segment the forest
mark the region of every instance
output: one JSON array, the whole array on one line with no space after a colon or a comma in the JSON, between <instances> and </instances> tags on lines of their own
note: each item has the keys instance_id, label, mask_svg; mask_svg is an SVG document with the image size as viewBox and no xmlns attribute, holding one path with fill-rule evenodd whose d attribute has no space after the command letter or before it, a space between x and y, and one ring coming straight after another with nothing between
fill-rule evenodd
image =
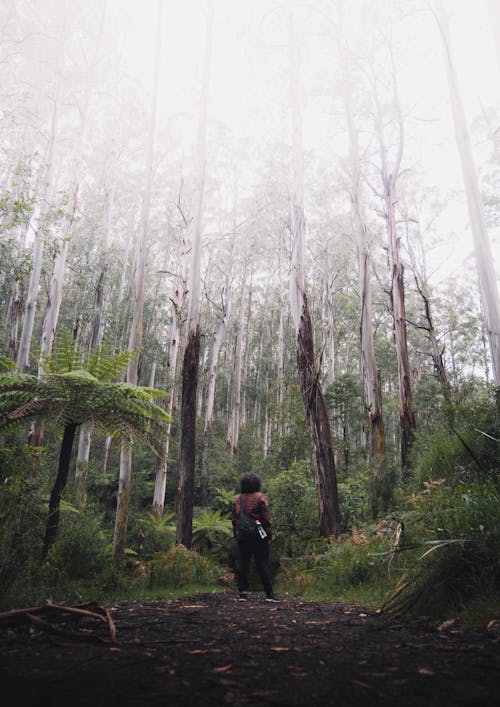
<instances>
[{"instance_id":1,"label":"forest","mask_svg":"<svg viewBox=\"0 0 500 707\"><path fill-rule=\"evenodd\" d=\"M444 617L462 614L474 622L500 611L500 264L500 8L494 0L312 0L307 3L266 0L2 0L0 12L0 606L5 610L44 602L167 596L202 588L235 590L231 506L244 472L261 474L273 521L272 570L277 590L299 596L352 601L397 612Z\"/></svg>"}]
</instances>

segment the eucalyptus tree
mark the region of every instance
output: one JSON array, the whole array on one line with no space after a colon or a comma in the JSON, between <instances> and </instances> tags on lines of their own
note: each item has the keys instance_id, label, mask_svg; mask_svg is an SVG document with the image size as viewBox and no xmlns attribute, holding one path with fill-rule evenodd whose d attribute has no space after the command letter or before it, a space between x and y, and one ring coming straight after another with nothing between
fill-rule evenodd
<instances>
[{"instance_id":1,"label":"eucalyptus tree","mask_svg":"<svg viewBox=\"0 0 500 707\"><path fill-rule=\"evenodd\" d=\"M500 384L500 300L496 278L490 240L488 235L483 203L465 114L461 97L457 75L453 59L448 20L441 0L434 0L435 14L441 37L448 81L451 109L455 132L455 137L461 165L470 219L470 225L474 242L478 282L491 356L494 380Z\"/></svg>"},{"instance_id":2,"label":"eucalyptus tree","mask_svg":"<svg viewBox=\"0 0 500 707\"><path fill-rule=\"evenodd\" d=\"M291 191L290 218L290 227L293 247L290 277L290 301L297 339L297 365L300 384L304 405L310 428L318 500L319 530L322 536L339 535L341 527L341 522L334 457L329 419L319 380L315 355L313 329L305 289L304 265L305 229L304 204L304 178L302 120L299 80L299 55L292 11L288 17L288 44L290 65L293 181Z\"/></svg>"},{"instance_id":3,"label":"eucalyptus tree","mask_svg":"<svg viewBox=\"0 0 500 707\"><path fill-rule=\"evenodd\" d=\"M200 311L201 255L203 220L203 203L206 160L206 143L208 100L212 49L212 37L214 6L213 0L208 0L202 84L198 124L197 145L196 185L194 198L191 247L191 263L186 342L182 370L181 429L180 469L176 503L177 513L176 542L190 548L192 539L192 523L194 504L195 460L197 396L200 346Z\"/></svg>"},{"instance_id":4,"label":"eucalyptus tree","mask_svg":"<svg viewBox=\"0 0 500 707\"><path fill-rule=\"evenodd\" d=\"M233 267L236 238L236 228L234 224L233 231L230 235L229 256L225 272L221 273L223 277L223 283L220 290L219 302L213 302L213 308L216 314L216 321L212 337L212 346L210 354L210 364L208 376L208 382L205 405L201 467L200 474L200 506L208 506L209 490L209 460L210 456L216 388L219 366L219 358L221 348L227 328L228 322L231 316L233 280ZM221 270L217 266L217 271Z\"/></svg>"},{"instance_id":5,"label":"eucalyptus tree","mask_svg":"<svg viewBox=\"0 0 500 707\"><path fill-rule=\"evenodd\" d=\"M407 471L408 454L413 440L416 425L414 409L411 370L409 354L405 300L404 267L401 253L396 210L398 201L397 187L400 176L404 147L404 121L399 94L392 46L385 40L389 66L389 84L388 89L392 96L389 100L389 109L380 94L379 79L372 65L371 70L371 81L374 101L376 138L379 146L380 166L379 178L382 190L375 188L375 192L382 202L387 239L389 266L389 290L394 332L394 339L397 359L398 377L401 463L405 474ZM391 146L395 147L391 156Z\"/></svg>"},{"instance_id":6,"label":"eucalyptus tree","mask_svg":"<svg viewBox=\"0 0 500 707\"><path fill-rule=\"evenodd\" d=\"M134 300L132 321L129 334L129 349L137 352L127 368L127 382L136 385L138 381L138 357L142 342L143 326L146 249L149 229L155 133L158 89L161 56L162 2L158 0L155 21L156 34L151 101L145 153L144 180L135 264ZM124 438L121 449L119 481L115 528L113 544L113 558L116 565L121 564L124 560L132 467L132 449L128 439Z\"/></svg>"},{"instance_id":7,"label":"eucalyptus tree","mask_svg":"<svg viewBox=\"0 0 500 707\"><path fill-rule=\"evenodd\" d=\"M187 279L189 248L186 236L186 232L189 227L189 222L182 207L181 192L180 190L177 202L177 209L181 218L178 228L180 258L177 264L177 271L173 273L174 277L173 294L170 299L172 305L170 326L168 336L168 352L165 366L170 394L167 401L167 412L171 415L176 397L178 382L179 355L181 348L181 340L186 313L186 302L188 290ZM171 426L169 422L165 431L161 459L156 473L152 507L152 512L155 517L161 518L164 512L169 456Z\"/></svg>"}]
</instances>

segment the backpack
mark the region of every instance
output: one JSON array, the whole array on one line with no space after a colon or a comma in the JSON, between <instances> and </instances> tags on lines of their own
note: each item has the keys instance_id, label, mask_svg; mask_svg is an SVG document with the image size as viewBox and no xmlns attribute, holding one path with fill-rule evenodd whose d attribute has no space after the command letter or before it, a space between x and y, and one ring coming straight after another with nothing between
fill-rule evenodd
<instances>
[{"instance_id":1,"label":"backpack","mask_svg":"<svg viewBox=\"0 0 500 707\"><path fill-rule=\"evenodd\" d=\"M245 513L243 505L242 497L240 494L240 509L239 532L240 538L247 539L257 539L261 540L266 538L267 534L261 524L257 525L257 522L250 516Z\"/></svg>"}]
</instances>

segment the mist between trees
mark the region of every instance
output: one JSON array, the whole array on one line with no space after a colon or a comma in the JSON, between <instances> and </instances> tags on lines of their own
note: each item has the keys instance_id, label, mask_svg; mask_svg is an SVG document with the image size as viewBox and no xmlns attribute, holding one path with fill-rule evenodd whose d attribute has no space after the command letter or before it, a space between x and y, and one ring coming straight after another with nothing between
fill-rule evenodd
<instances>
[{"instance_id":1,"label":"mist between trees","mask_svg":"<svg viewBox=\"0 0 500 707\"><path fill-rule=\"evenodd\" d=\"M270 480L304 460L318 511L311 533L337 537L354 523L389 512L401 485L418 484L430 469L417 478L415 444L420 435L442 425L459 437L460 406L492 396L500 378L500 309L498 296L500 95L497 31L499 12L494 3L368 0L293 2L222 0L186 3L124 0L4 0L0 9L1 141L0 164L0 325L4 369L12 379L28 373L40 379L87 368L90 356L131 352L113 382L164 390L162 436L154 450L97 429L91 417L70 418L78 428L68 481L81 501L96 494L109 520L116 511L112 558L119 567L126 554L129 509L150 510L158 523L166 512L177 514L176 543L191 547L195 509L214 505L222 492L236 492L240 473L252 469ZM57 420L33 417L30 427L4 438L5 450L25 441L47 452L42 464L52 489ZM355 487L359 496L355 512L345 499ZM3 402L2 419L12 421L15 410ZM478 433L498 439L496 423ZM462 439L474 459L474 443Z\"/></svg>"}]
</instances>

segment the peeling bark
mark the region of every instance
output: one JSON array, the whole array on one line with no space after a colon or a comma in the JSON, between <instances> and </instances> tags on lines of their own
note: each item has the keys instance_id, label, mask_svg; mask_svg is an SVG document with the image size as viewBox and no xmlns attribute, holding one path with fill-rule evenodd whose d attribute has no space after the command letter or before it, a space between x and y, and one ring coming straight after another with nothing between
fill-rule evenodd
<instances>
[{"instance_id":1,"label":"peeling bark","mask_svg":"<svg viewBox=\"0 0 500 707\"><path fill-rule=\"evenodd\" d=\"M305 295L297 340L297 365L301 391L306 413L310 428L313 451L313 459L318 500L319 520L319 527L320 533L323 537L338 536L341 530L341 523L334 458L330 425L326 407L319 382L319 376L315 363L313 329Z\"/></svg>"}]
</instances>

